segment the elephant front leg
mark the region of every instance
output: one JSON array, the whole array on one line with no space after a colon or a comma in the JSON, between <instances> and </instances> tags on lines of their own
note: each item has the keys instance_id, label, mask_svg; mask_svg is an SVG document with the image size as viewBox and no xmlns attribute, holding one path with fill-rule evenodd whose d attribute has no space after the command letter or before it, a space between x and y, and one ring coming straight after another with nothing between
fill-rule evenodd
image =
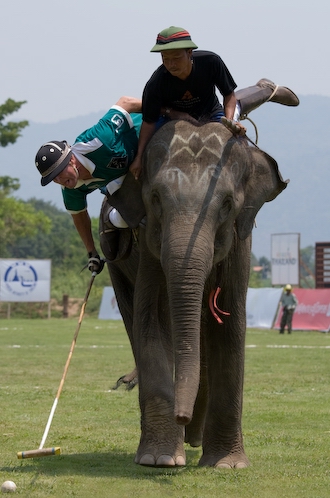
<instances>
[{"instance_id":1,"label":"elephant front leg","mask_svg":"<svg viewBox=\"0 0 330 498\"><path fill-rule=\"evenodd\" d=\"M205 306L207 317L204 329L208 371L208 377L209 399L203 435L203 454L200 460L199 465L221 468L244 468L250 464L244 450L242 430L243 389L244 373L245 349L246 315L246 292L249 278L251 237L243 241L236 239L228 258L222 262L221 270L218 274L221 290L217 303L219 309L230 311L230 316L223 317L223 324L218 324L211 314L209 308ZM215 282L210 282L212 289Z\"/></svg>"},{"instance_id":2,"label":"elephant front leg","mask_svg":"<svg viewBox=\"0 0 330 498\"><path fill-rule=\"evenodd\" d=\"M174 419L174 388L171 371L171 364L167 359L167 355L161 343L155 344L150 338L141 350L142 354L138 365L139 373L139 398L141 413L141 437L135 460L136 464L158 467L169 467L182 466L186 463L184 447L184 427L177 424Z\"/></svg>"},{"instance_id":3,"label":"elephant front leg","mask_svg":"<svg viewBox=\"0 0 330 498\"><path fill-rule=\"evenodd\" d=\"M184 427L176 425L173 416L174 403L164 397L159 393L145 401L141 402L141 435L140 442L135 459L135 463L146 466L159 467L168 467L183 466L187 463L183 444L184 436Z\"/></svg>"},{"instance_id":4,"label":"elephant front leg","mask_svg":"<svg viewBox=\"0 0 330 498\"><path fill-rule=\"evenodd\" d=\"M205 466L211 466L217 468L245 468L250 464L244 450L241 422L242 414L244 365L244 334L230 328L223 324L221 330L211 333L209 356L210 361L209 384L209 401L203 436L203 454L198 465ZM234 320L235 311L230 318Z\"/></svg>"},{"instance_id":5,"label":"elephant front leg","mask_svg":"<svg viewBox=\"0 0 330 498\"><path fill-rule=\"evenodd\" d=\"M147 261L142 257L140 263L139 275L135 298L135 309L133 333L138 373L139 393L139 399L141 414L141 436L135 460L137 464L156 467L172 467L185 465L186 461L184 447L184 427L176 424L174 417L173 349L171 329L169 319L167 294L164 276L160 270L158 262L152 259Z\"/></svg>"},{"instance_id":6,"label":"elephant front leg","mask_svg":"<svg viewBox=\"0 0 330 498\"><path fill-rule=\"evenodd\" d=\"M223 419L220 418L214 422L220 425L221 429L216 432L216 436L212 436L210 440L210 434L206 433L204 434L203 447L203 454L199 462L199 466L208 466L216 468L240 469L248 467L250 464L244 450L242 434L240 426L235 428L231 427L227 433L226 428L226 424L223 423Z\"/></svg>"}]
</instances>

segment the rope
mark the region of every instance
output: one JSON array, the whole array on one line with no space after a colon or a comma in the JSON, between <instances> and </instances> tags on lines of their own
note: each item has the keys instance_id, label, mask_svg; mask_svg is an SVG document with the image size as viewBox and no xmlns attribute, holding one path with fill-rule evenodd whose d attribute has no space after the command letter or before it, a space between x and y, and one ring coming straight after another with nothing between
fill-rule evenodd
<instances>
[{"instance_id":1,"label":"rope","mask_svg":"<svg viewBox=\"0 0 330 498\"><path fill-rule=\"evenodd\" d=\"M271 100L276 93L279 87L279 85L276 85L275 88L270 96L266 101L267 102Z\"/></svg>"},{"instance_id":2,"label":"rope","mask_svg":"<svg viewBox=\"0 0 330 498\"><path fill-rule=\"evenodd\" d=\"M247 119L254 127L255 133L256 134L255 143L256 145L258 142L258 130L256 125L246 114L243 118L243 119Z\"/></svg>"}]
</instances>

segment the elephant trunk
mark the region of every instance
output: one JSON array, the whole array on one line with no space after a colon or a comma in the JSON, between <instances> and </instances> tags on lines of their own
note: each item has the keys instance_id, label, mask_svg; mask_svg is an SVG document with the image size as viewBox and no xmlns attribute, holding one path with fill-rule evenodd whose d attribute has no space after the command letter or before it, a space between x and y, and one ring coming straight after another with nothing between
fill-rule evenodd
<instances>
[{"instance_id":1,"label":"elephant trunk","mask_svg":"<svg viewBox=\"0 0 330 498\"><path fill-rule=\"evenodd\" d=\"M174 416L177 423L181 425L187 425L191 420L200 380L200 331L201 313L205 280L211 271L213 259L213 245L208 243L199 244L197 249L195 242L189 255L186 250L187 243L183 254L180 250L184 238L180 232L180 241L175 249L174 244L169 244L170 249L164 248L166 256L162 264L167 279L167 283L172 326L175 363L175 397Z\"/></svg>"}]
</instances>

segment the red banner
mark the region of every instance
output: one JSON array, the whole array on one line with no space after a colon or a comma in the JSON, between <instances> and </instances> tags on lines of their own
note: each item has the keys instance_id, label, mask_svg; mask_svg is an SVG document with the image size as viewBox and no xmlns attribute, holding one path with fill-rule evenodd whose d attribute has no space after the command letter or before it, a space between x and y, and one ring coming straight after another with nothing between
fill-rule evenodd
<instances>
[{"instance_id":1,"label":"red banner","mask_svg":"<svg viewBox=\"0 0 330 498\"><path fill-rule=\"evenodd\" d=\"M327 332L330 330L330 289L305 289L293 288L293 291L299 301L293 316L292 327L293 330L317 330ZM275 322L274 328L279 329L280 327L280 321L282 314L282 309L280 309Z\"/></svg>"}]
</instances>

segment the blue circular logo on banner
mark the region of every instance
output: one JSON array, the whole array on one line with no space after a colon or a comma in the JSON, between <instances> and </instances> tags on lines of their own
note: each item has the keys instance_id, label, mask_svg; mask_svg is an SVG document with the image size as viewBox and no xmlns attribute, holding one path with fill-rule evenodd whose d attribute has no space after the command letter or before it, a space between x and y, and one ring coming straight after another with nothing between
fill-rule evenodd
<instances>
[{"instance_id":1,"label":"blue circular logo on banner","mask_svg":"<svg viewBox=\"0 0 330 498\"><path fill-rule=\"evenodd\" d=\"M4 281L6 285L7 289L15 295L19 296L23 296L32 292L35 288L37 284L38 279L36 271L27 261L23 261L21 262L16 262L9 267L6 272L4 276Z\"/></svg>"}]
</instances>

